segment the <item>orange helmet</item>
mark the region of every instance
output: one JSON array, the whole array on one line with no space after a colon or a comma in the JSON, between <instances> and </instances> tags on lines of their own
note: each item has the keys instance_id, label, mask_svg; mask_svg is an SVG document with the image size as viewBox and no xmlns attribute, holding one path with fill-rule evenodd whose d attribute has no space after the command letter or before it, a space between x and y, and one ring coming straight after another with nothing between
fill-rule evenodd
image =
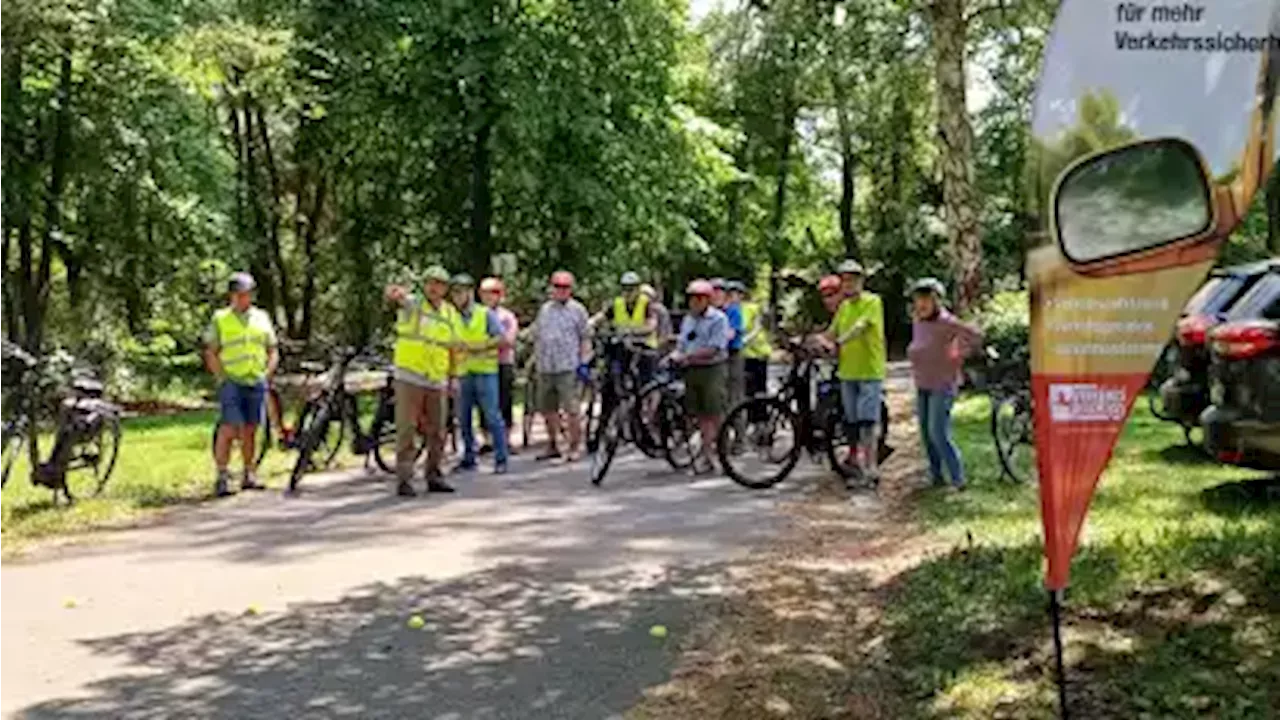
<instances>
[{"instance_id":1,"label":"orange helmet","mask_svg":"<svg viewBox=\"0 0 1280 720\"><path fill-rule=\"evenodd\" d=\"M818 284L818 288L820 293L825 296L831 294L841 291L841 278L837 275L828 275L821 278Z\"/></svg>"},{"instance_id":2,"label":"orange helmet","mask_svg":"<svg viewBox=\"0 0 1280 720\"><path fill-rule=\"evenodd\" d=\"M501 279L496 277L490 277L483 279L479 287L480 291L490 291L495 292L500 295L504 294L505 290L504 285Z\"/></svg>"},{"instance_id":3,"label":"orange helmet","mask_svg":"<svg viewBox=\"0 0 1280 720\"><path fill-rule=\"evenodd\" d=\"M569 271L562 270L554 272L551 276L550 281L553 286L561 285L565 285L572 287L574 283L574 276Z\"/></svg>"}]
</instances>

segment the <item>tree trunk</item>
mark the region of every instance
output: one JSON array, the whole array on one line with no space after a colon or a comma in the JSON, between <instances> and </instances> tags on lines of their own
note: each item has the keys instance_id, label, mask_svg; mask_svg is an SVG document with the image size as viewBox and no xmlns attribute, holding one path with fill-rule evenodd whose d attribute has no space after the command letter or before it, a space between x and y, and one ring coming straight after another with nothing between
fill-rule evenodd
<instances>
[{"instance_id":1,"label":"tree trunk","mask_svg":"<svg viewBox=\"0 0 1280 720\"><path fill-rule=\"evenodd\" d=\"M937 100L939 135L943 147L942 162L943 195L948 233L957 268L956 308L962 312L977 302L981 287L981 254L973 164L973 132L967 115L965 75L965 55L967 30L964 17L964 0L933 0L930 6Z\"/></svg>"},{"instance_id":2,"label":"tree trunk","mask_svg":"<svg viewBox=\"0 0 1280 720\"><path fill-rule=\"evenodd\" d=\"M472 158L470 233L471 238L470 269L478 278L489 273L490 259L494 251L492 240L492 220L491 153L490 142L493 120L486 107L486 118L475 134Z\"/></svg>"},{"instance_id":3,"label":"tree trunk","mask_svg":"<svg viewBox=\"0 0 1280 720\"><path fill-rule=\"evenodd\" d=\"M839 214L839 225L846 256L861 260L861 254L853 224L853 218L855 199L855 184L857 165L857 158L855 154L853 133L849 115L847 87L838 67L831 67L830 77L836 109L841 159L841 195L838 208Z\"/></svg>"},{"instance_id":4,"label":"tree trunk","mask_svg":"<svg viewBox=\"0 0 1280 720\"><path fill-rule=\"evenodd\" d=\"M790 158L794 135L794 127L797 111L795 103L796 78L792 75L784 88L778 138L776 182L774 204L770 227L769 250L770 259L769 306L769 327L775 331L777 327L779 292L779 271L784 261L782 250L782 238L785 219L787 192L790 164ZM797 51L796 43L793 39L791 51L793 59Z\"/></svg>"},{"instance_id":5,"label":"tree trunk","mask_svg":"<svg viewBox=\"0 0 1280 720\"><path fill-rule=\"evenodd\" d=\"M279 280L279 299L284 312L287 336L291 338L296 336L295 326L296 310L290 290L289 275L279 237L280 219L279 210L283 202L281 185L269 134L261 106L250 100L251 106L255 108L256 125L262 145L262 153L271 191L266 217L267 227L266 238L271 259Z\"/></svg>"},{"instance_id":6,"label":"tree trunk","mask_svg":"<svg viewBox=\"0 0 1280 720\"><path fill-rule=\"evenodd\" d=\"M25 159L26 148L24 108L22 93L22 76L24 64L23 44L21 40L5 43L3 50L3 123L0 129L3 145L3 201L0 211L4 241L4 279L3 287L6 334L10 341L20 343L25 334L23 311L31 269L29 182ZM15 256L11 244L15 229L18 237L17 268L11 268L9 260Z\"/></svg>"},{"instance_id":7,"label":"tree trunk","mask_svg":"<svg viewBox=\"0 0 1280 720\"><path fill-rule=\"evenodd\" d=\"M67 159L70 153L72 62L73 41L68 38L63 45L59 74L58 103L51 154L51 169L40 254L39 269L29 298L31 302L26 311L26 342L29 349L37 352L43 343L44 319L49 294L54 246L61 243L60 236L62 215L61 202L65 187Z\"/></svg>"},{"instance_id":8,"label":"tree trunk","mask_svg":"<svg viewBox=\"0 0 1280 720\"><path fill-rule=\"evenodd\" d=\"M260 175L254 141L254 117L246 97L243 108L243 139L245 150L245 163L244 172L247 182L248 195L246 199L252 208L253 222L248 244L251 250L250 271L257 282L259 306L265 309L275 322L279 305L277 300L271 266L269 243L264 243L263 239L266 235L266 220L259 191Z\"/></svg>"},{"instance_id":9,"label":"tree trunk","mask_svg":"<svg viewBox=\"0 0 1280 720\"><path fill-rule=\"evenodd\" d=\"M309 340L312 334L313 310L316 286L315 256L316 244L326 195L327 177L322 171L316 181L313 201L308 216L303 243L305 275L302 296L300 339Z\"/></svg>"}]
</instances>

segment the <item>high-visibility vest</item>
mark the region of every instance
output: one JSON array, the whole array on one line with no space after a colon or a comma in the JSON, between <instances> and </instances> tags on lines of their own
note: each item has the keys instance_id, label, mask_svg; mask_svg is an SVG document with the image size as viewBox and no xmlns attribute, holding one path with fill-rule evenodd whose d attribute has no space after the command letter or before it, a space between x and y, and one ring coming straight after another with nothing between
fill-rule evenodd
<instances>
[{"instance_id":1,"label":"high-visibility vest","mask_svg":"<svg viewBox=\"0 0 1280 720\"><path fill-rule=\"evenodd\" d=\"M640 294L637 299L630 313L627 312L625 298L619 296L614 299L612 323L615 327L621 330L643 329L646 324L646 317L649 299L647 295ZM644 339L645 344L650 347L656 348L658 345L656 333L649 333Z\"/></svg>"},{"instance_id":2,"label":"high-visibility vest","mask_svg":"<svg viewBox=\"0 0 1280 720\"><path fill-rule=\"evenodd\" d=\"M455 339L455 309L447 303L442 303L438 309L424 301L400 310L397 315L396 332L397 336L393 358L395 366L415 373L435 382L448 382L450 355L450 345Z\"/></svg>"},{"instance_id":3,"label":"high-visibility vest","mask_svg":"<svg viewBox=\"0 0 1280 720\"><path fill-rule=\"evenodd\" d=\"M766 329L761 329L743 349L743 357L754 359L768 359L771 355L772 349ZM750 334L756 322L760 319L761 307L757 302L742 302L743 323L746 334Z\"/></svg>"},{"instance_id":4,"label":"high-visibility vest","mask_svg":"<svg viewBox=\"0 0 1280 720\"><path fill-rule=\"evenodd\" d=\"M478 304L473 304L470 317L464 320L460 312L457 320L458 334L468 347L481 345L490 339L488 332L488 308ZM468 349L465 353L465 358L461 365L461 373L469 375L494 374L498 373L498 354L497 347L480 350Z\"/></svg>"},{"instance_id":5,"label":"high-visibility vest","mask_svg":"<svg viewBox=\"0 0 1280 720\"><path fill-rule=\"evenodd\" d=\"M214 322L218 345L218 357L224 373L232 381L243 384L251 384L262 380L266 377L268 352L272 330L269 316L262 310L252 307L242 315L229 307L217 311L214 316Z\"/></svg>"}]
</instances>

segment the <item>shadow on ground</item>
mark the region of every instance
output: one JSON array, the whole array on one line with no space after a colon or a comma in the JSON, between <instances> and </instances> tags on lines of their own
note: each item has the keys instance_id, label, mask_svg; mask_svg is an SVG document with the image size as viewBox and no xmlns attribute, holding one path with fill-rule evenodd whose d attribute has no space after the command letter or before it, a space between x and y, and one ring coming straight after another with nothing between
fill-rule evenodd
<instances>
[{"instance_id":1,"label":"shadow on ground","mask_svg":"<svg viewBox=\"0 0 1280 720\"><path fill-rule=\"evenodd\" d=\"M130 666L129 672L88 685L89 697L44 702L17 714L25 719L113 718L117 719L337 717L370 718L607 718L625 710L639 698L641 689L665 678L672 648L719 585L720 567L711 565L646 576L630 573L586 580L571 573L535 565L510 565L442 583L413 578L361 588L335 602L295 605L269 616L210 614L161 631L86 640L93 652L117 657ZM667 639L651 637L650 627L662 623L671 631ZM422 629L410 628L405 620L417 613L427 622Z\"/></svg>"}]
</instances>

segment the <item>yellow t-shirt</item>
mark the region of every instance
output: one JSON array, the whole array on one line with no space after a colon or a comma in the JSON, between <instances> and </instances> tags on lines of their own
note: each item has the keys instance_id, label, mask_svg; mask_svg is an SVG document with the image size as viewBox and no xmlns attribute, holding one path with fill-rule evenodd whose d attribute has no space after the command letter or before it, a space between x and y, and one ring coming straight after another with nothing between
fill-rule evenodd
<instances>
[{"instance_id":1,"label":"yellow t-shirt","mask_svg":"<svg viewBox=\"0 0 1280 720\"><path fill-rule=\"evenodd\" d=\"M876 294L862 291L856 299L845 299L837 310L833 325L834 334L839 339L854 327L865 322L864 329L840 347L837 374L839 380L883 380L886 375L886 357L883 308L881 298Z\"/></svg>"}]
</instances>

